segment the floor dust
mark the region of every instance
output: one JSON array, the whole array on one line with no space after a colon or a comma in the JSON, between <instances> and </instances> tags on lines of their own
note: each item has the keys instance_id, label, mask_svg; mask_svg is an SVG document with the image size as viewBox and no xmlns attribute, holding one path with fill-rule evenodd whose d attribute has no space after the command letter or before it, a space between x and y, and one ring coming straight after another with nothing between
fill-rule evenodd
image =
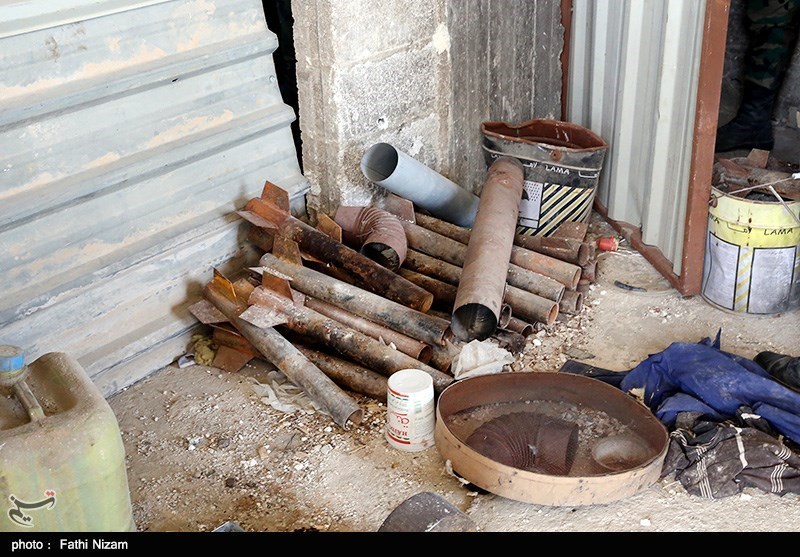
<instances>
[{"instance_id":1,"label":"floor dust","mask_svg":"<svg viewBox=\"0 0 800 557\"><path fill-rule=\"evenodd\" d=\"M237 374L205 366L169 366L112 397L109 401L118 418L127 455L128 473L136 524L140 531L210 531L231 520L247 531L270 532L328 531L335 532L375 532L395 507L423 490L436 493L467 514L482 532L685 532L800 531L800 497L792 494L781 497L750 488L735 496L716 500L690 495L670 476L620 501L599 505L556 507L526 504L485 492L453 474L434 447L413 454L391 448L384 438L386 404L367 397L356 397L364 412L364 422L345 430L310 405L290 413L276 409L256 393L257 384L268 384L274 367L255 359ZM528 337L525 349L510 368L515 371L556 372L568 358L619 371L626 370L677 341L696 342L721 330L722 349L748 358L764 350L796 355L800 325L799 312L766 316L739 315L717 309L699 297L683 298L636 252L622 240L618 251L601 253L596 282L586 294L584 307L578 315L566 316ZM614 231L594 219L590 233L606 236Z\"/></svg>"}]
</instances>

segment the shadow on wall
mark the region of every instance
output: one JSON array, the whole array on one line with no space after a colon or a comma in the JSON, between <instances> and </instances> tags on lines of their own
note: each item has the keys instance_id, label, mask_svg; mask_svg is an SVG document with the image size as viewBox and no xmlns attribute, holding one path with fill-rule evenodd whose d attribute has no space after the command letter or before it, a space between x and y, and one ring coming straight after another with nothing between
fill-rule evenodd
<instances>
[{"instance_id":1,"label":"shadow on wall","mask_svg":"<svg viewBox=\"0 0 800 557\"><path fill-rule=\"evenodd\" d=\"M302 173L303 168L302 157L302 143L299 124L299 109L296 70L296 61L293 34L294 19L293 19L290 0L263 0L263 7L268 28L278 36L278 47L274 53L274 60L276 72L283 101L294 109L296 118L291 126L299 165Z\"/></svg>"}]
</instances>

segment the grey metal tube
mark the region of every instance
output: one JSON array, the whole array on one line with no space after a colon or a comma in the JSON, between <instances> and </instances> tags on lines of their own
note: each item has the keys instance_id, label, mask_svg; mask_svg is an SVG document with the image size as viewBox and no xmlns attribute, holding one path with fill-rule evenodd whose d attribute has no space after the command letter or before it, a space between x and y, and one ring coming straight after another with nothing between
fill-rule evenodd
<instances>
[{"instance_id":1,"label":"grey metal tube","mask_svg":"<svg viewBox=\"0 0 800 557\"><path fill-rule=\"evenodd\" d=\"M472 227L478 208L480 198L388 143L377 143L368 149L363 156L360 164L362 172L369 181L413 202L417 206L446 221L466 227Z\"/></svg>"}]
</instances>

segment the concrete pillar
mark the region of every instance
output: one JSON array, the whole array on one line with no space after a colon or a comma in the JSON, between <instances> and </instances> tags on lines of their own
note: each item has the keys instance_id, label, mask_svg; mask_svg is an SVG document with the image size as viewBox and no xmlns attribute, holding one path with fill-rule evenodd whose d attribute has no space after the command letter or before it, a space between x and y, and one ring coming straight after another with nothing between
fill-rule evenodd
<instances>
[{"instance_id":1,"label":"concrete pillar","mask_svg":"<svg viewBox=\"0 0 800 557\"><path fill-rule=\"evenodd\" d=\"M303 144L304 173L312 185L308 200L309 210L331 213L340 205L365 205L386 192L376 190L363 176L359 166L363 153L376 142L389 142L425 164L446 175L449 147L450 66L446 0L407 0L400 2L378 2L343 0L310 0L293 3L300 121Z\"/></svg>"}]
</instances>

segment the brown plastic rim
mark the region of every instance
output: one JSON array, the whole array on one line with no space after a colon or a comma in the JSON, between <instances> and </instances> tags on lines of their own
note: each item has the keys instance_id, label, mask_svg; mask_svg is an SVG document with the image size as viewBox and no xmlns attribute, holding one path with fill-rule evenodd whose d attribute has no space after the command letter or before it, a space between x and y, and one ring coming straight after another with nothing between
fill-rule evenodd
<instances>
[{"instance_id":1,"label":"brown plastic rim","mask_svg":"<svg viewBox=\"0 0 800 557\"><path fill-rule=\"evenodd\" d=\"M484 490L509 499L527 503L554 506L579 506L608 503L629 497L658 481L668 449L669 435L667 430L647 408L622 391L597 379L564 373L522 371L478 376L455 382L442 391L437 403L435 433L435 443L442 458L449 461L455 473ZM527 400L560 400L595 408L623 421L653 449L654 456L637 467L617 472L587 476L557 476L531 472L501 464L473 450L447 427L447 423L452 415L470 408L499 403L521 402Z\"/></svg>"}]
</instances>

